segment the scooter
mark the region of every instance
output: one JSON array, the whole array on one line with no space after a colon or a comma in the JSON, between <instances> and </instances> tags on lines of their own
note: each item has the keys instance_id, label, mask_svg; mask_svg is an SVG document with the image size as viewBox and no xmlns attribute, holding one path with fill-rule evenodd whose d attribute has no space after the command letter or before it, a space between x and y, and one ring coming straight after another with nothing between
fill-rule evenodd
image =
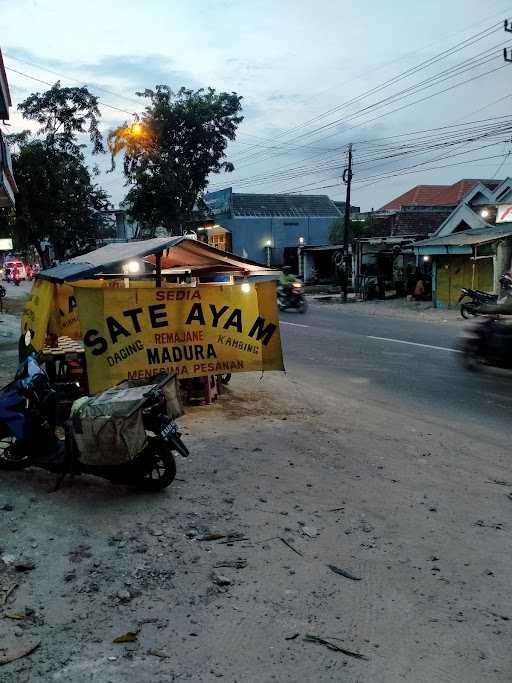
<instances>
[{"instance_id":1,"label":"scooter","mask_svg":"<svg viewBox=\"0 0 512 683\"><path fill-rule=\"evenodd\" d=\"M460 310L461 316L465 319L479 315L478 308L480 304L494 304L497 302L498 296L481 290L475 290L468 288L462 288L458 302L460 305ZM469 297L470 301L463 301Z\"/></svg>"},{"instance_id":2,"label":"scooter","mask_svg":"<svg viewBox=\"0 0 512 683\"><path fill-rule=\"evenodd\" d=\"M161 388L149 388L138 407L142 412L143 425L146 432L146 442L142 450L132 459L122 464L110 465L92 465L82 462L74 433L73 416L64 422L64 439L56 437L57 395L46 374L33 355L29 355L19 366L15 380L0 390L0 470L20 470L32 465L62 475L61 480L67 474L89 474L101 477L115 483L134 485L142 490L159 491L171 484L176 474L175 452L186 458L189 454L174 421L165 414L165 398Z\"/></svg>"},{"instance_id":3,"label":"scooter","mask_svg":"<svg viewBox=\"0 0 512 683\"><path fill-rule=\"evenodd\" d=\"M472 371L477 371L483 366L489 366L508 369L512 369L512 355L510 351L512 347L512 326L496 315L491 316L485 315L474 321L463 333L460 347L462 363L465 368Z\"/></svg>"},{"instance_id":4,"label":"scooter","mask_svg":"<svg viewBox=\"0 0 512 683\"><path fill-rule=\"evenodd\" d=\"M292 282L288 287L279 286L277 290L277 301L279 310L283 311L289 309L296 309L299 313L304 314L307 309L307 302L305 297L303 284L299 282Z\"/></svg>"}]
</instances>

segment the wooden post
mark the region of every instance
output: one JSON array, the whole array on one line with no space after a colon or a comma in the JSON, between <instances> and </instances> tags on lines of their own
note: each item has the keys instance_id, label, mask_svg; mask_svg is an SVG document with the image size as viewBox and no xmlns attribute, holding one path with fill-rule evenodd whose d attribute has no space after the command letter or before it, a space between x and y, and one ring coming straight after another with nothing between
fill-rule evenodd
<instances>
[{"instance_id":1,"label":"wooden post","mask_svg":"<svg viewBox=\"0 0 512 683\"><path fill-rule=\"evenodd\" d=\"M161 261L162 253L160 252L155 255L156 259L156 286L157 288L161 288L162 283L161 270Z\"/></svg>"}]
</instances>

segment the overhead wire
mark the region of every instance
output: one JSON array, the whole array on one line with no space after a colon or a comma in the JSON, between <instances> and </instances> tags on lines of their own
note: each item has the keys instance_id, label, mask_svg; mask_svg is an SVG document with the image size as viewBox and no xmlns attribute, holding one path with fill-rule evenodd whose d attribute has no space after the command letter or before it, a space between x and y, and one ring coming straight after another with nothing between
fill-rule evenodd
<instances>
[{"instance_id":1,"label":"overhead wire","mask_svg":"<svg viewBox=\"0 0 512 683\"><path fill-rule=\"evenodd\" d=\"M5 66L6 70L42 84L52 87L55 84L36 77L17 70L11 67ZM99 100L97 105L100 107L105 107L134 117L134 113L122 108L114 106Z\"/></svg>"},{"instance_id":2,"label":"overhead wire","mask_svg":"<svg viewBox=\"0 0 512 683\"><path fill-rule=\"evenodd\" d=\"M441 60L458 52L493 34L501 28L501 23L498 23L463 40L451 47L413 67L411 67L403 72L364 92L312 118L307 121L292 128L275 137L277 138L282 137L300 129L307 127L311 124L333 113L349 106L398 82L407 78L421 70L425 69ZM310 134L315 131L309 131L305 134ZM245 158L234 160L239 162Z\"/></svg>"}]
</instances>

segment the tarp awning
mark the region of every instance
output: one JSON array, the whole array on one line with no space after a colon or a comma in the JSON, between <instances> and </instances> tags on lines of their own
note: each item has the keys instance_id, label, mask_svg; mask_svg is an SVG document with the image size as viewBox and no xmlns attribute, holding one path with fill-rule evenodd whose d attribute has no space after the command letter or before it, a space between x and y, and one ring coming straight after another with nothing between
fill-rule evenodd
<instances>
[{"instance_id":1,"label":"tarp awning","mask_svg":"<svg viewBox=\"0 0 512 683\"><path fill-rule=\"evenodd\" d=\"M127 261L134 259L143 259L154 266L157 254L161 254L161 270L177 268L189 269L197 274L231 273L245 275L265 275L276 271L260 264L217 249L210 245L188 237L161 237L148 240L112 243L49 269L40 272L38 277L56 282L71 281L89 278L99 275L120 272L120 266Z\"/></svg>"}]
</instances>

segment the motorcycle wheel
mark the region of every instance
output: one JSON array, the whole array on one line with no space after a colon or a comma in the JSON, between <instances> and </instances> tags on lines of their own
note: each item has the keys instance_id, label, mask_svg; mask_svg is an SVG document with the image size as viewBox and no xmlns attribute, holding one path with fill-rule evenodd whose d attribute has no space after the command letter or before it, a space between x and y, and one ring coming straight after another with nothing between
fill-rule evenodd
<instances>
[{"instance_id":1,"label":"motorcycle wheel","mask_svg":"<svg viewBox=\"0 0 512 683\"><path fill-rule=\"evenodd\" d=\"M0 469L7 470L19 470L23 469L29 465L31 461L29 457L25 455L20 445L20 444L14 436L5 436L0 438Z\"/></svg>"},{"instance_id":2,"label":"motorcycle wheel","mask_svg":"<svg viewBox=\"0 0 512 683\"><path fill-rule=\"evenodd\" d=\"M460 311L461 315L464 319L468 319L474 317L475 317L479 314L474 310L474 305L472 304L466 304L462 303L460 307Z\"/></svg>"},{"instance_id":3,"label":"motorcycle wheel","mask_svg":"<svg viewBox=\"0 0 512 683\"><path fill-rule=\"evenodd\" d=\"M161 491L172 483L176 475L176 464L175 459L172 453L166 450L162 444L151 442L140 456L141 460L141 472L140 477L136 483L139 489L147 491Z\"/></svg>"},{"instance_id":4,"label":"motorcycle wheel","mask_svg":"<svg viewBox=\"0 0 512 683\"><path fill-rule=\"evenodd\" d=\"M302 314L306 313L306 312L308 308L308 304L305 298L299 309L299 313Z\"/></svg>"}]
</instances>

